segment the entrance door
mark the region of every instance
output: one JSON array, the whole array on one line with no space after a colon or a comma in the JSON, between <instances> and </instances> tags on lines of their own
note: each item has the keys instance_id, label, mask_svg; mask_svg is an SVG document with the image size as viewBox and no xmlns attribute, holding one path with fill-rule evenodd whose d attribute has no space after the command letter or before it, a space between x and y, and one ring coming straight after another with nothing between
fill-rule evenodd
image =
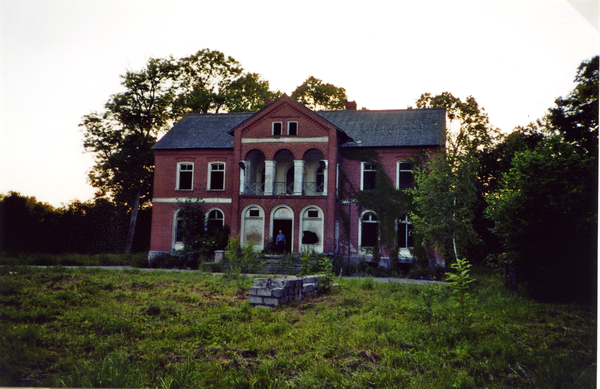
<instances>
[{"instance_id":1,"label":"entrance door","mask_svg":"<svg viewBox=\"0 0 600 389\"><path fill-rule=\"evenodd\" d=\"M286 239L285 252L290 253L292 246L292 220L273 220L273 235L274 237L278 235L280 229L284 235Z\"/></svg>"}]
</instances>

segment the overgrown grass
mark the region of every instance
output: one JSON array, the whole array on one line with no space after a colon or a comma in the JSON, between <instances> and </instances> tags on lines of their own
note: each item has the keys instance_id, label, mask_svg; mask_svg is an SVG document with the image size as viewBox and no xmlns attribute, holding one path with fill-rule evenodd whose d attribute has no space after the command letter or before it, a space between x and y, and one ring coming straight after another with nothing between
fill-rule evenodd
<instances>
[{"instance_id":1,"label":"overgrown grass","mask_svg":"<svg viewBox=\"0 0 600 389\"><path fill-rule=\"evenodd\" d=\"M329 294L308 298L273 309L251 308L247 301L247 291L240 291L234 279L197 272L173 272L132 269L122 271L93 269L37 268L3 266L0 272L0 386L139 387L237 387L302 388L306 387L391 388L522 388L593 388L596 374L596 314L590 307L541 304L520 297L510 297L497 276L478 273L473 287L470 314L464 325L453 294L444 286L391 283L380 283L371 278L341 279L339 287Z\"/></svg>"}]
</instances>

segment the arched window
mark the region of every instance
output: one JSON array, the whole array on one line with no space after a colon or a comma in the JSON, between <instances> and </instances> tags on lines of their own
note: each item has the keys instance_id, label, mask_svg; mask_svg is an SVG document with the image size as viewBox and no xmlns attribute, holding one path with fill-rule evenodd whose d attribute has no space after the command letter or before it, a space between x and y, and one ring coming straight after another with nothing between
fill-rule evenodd
<instances>
[{"instance_id":1,"label":"arched window","mask_svg":"<svg viewBox=\"0 0 600 389\"><path fill-rule=\"evenodd\" d=\"M379 238L378 223L379 225L378 219L375 213L371 212L366 212L361 219L361 231L360 246L364 248L365 247L374 247L377 243Z\"/></svg>"},{"instance_id":2,"label":"arched window","mask_svg":"<svg viewBox=\"0 0 600 389\"><path fill-rule=\"evenodd\" d=\"M212 209L214 210L209 211L206 218L207 230L211 230L215 228L219 229L223 227L224 225L224 216L222 212L221 211L217 209Z\"/></svg>"}]
</instances>

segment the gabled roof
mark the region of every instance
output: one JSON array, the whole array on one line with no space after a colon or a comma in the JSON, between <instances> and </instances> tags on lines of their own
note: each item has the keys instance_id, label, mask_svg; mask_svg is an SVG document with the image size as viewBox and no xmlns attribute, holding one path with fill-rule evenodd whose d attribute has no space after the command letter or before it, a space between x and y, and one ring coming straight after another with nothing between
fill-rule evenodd
<instances>
[{"instance_id":1,"label":"gabled roof","mask_svg":"<svg viewBox=\"0 0 600 389\"><path fill-rule=\"evenodd\" d=\"M360 110L316 111L315 114L326 120L355 141L355 143L347 143L344 147L428 146L445 145L445 108L440 108L426 109L386 110L378 111ZM166 134L154 145L153 149L229 148L233 148L233 129L258 113L192 114L188 114L183 118Z\"/></svg>"},{"instance_id":2,"label":"gabled roof","mask_svg":"<svg viewBox=\"0 0 600 389\"><path fill-rule=\"evenodd\" d=\"M342 130L350 137L355 140L357 144L349 144L345 146L363 147L408 146L445 145L445 108L433 108L431 109L379 110L353 110L331 111L320 111L316 113Z\"/></svg>"},{"instance_id":3,"label":"gabled roof","mask_svg":"<svg viewBox=\"0 0 600 389\"><path fill-rule=\"evenodd\" d=\"M163 136L153 147L153 149L183 149L206 148L233 148L234 138L227 132L247 119L255 113L250 113L232 113L210 114L188 114L175 124L172 129Z\"/></svg>"}]
</instances>

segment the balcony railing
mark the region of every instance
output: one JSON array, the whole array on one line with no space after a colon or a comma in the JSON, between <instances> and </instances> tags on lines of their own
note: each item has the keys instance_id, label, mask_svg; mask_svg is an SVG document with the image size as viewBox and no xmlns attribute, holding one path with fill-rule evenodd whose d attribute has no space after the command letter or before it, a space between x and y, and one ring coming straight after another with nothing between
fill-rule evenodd
<instances>
[{"instance_id":1,"label":"balcony railing","mask_svg":"<svg viewBox=\"0 0 600 389\"><path fill-rule=\"evenodd\" d=\"M294 185L293 183L281 182L274 182L273 185L273 194L276 195L280 196L285 195L293 195L294 193Z\"/></svg>"},{"instance_id":2,"label":"balcony railing","mask_svg":"<svg viewBox=\"0 0 600 389\"><path fill-rule=\"evenodd\" d=\"M258 182L254 182L256 183L245 183L245 187L244 192L245 195L259 195L259 196L264 194L264 183Z\"/></svg>"},{"instance_id":3,"label":"balcony railing","mask_svg":"<svg viewBox=\"0 0 600 389\"><path fill-rule=\"evenodd\" d=\"M310 196L320 196L324 195L324 183L308 182L304 182L302 186L303 190L301 195ZM285 182L273 182L273 191L272 195L279 196L289 196L294 195L294 184ZM265 192L265 184L260 182L247 182L244 186L244 195L255 196L262 196L267 195Z\"/></svg>"},{"instance_id":4,"label":"balcony railing","mask_svg":"<svg viewBox=\"0 0 600 389\"><path fill-rule=\"evenodd\" d=\"M304 182L303 185L303 194L309 196L322 196L324 193L324 185L323 183L311 182Z\"/></svg>"}]
</instances>

